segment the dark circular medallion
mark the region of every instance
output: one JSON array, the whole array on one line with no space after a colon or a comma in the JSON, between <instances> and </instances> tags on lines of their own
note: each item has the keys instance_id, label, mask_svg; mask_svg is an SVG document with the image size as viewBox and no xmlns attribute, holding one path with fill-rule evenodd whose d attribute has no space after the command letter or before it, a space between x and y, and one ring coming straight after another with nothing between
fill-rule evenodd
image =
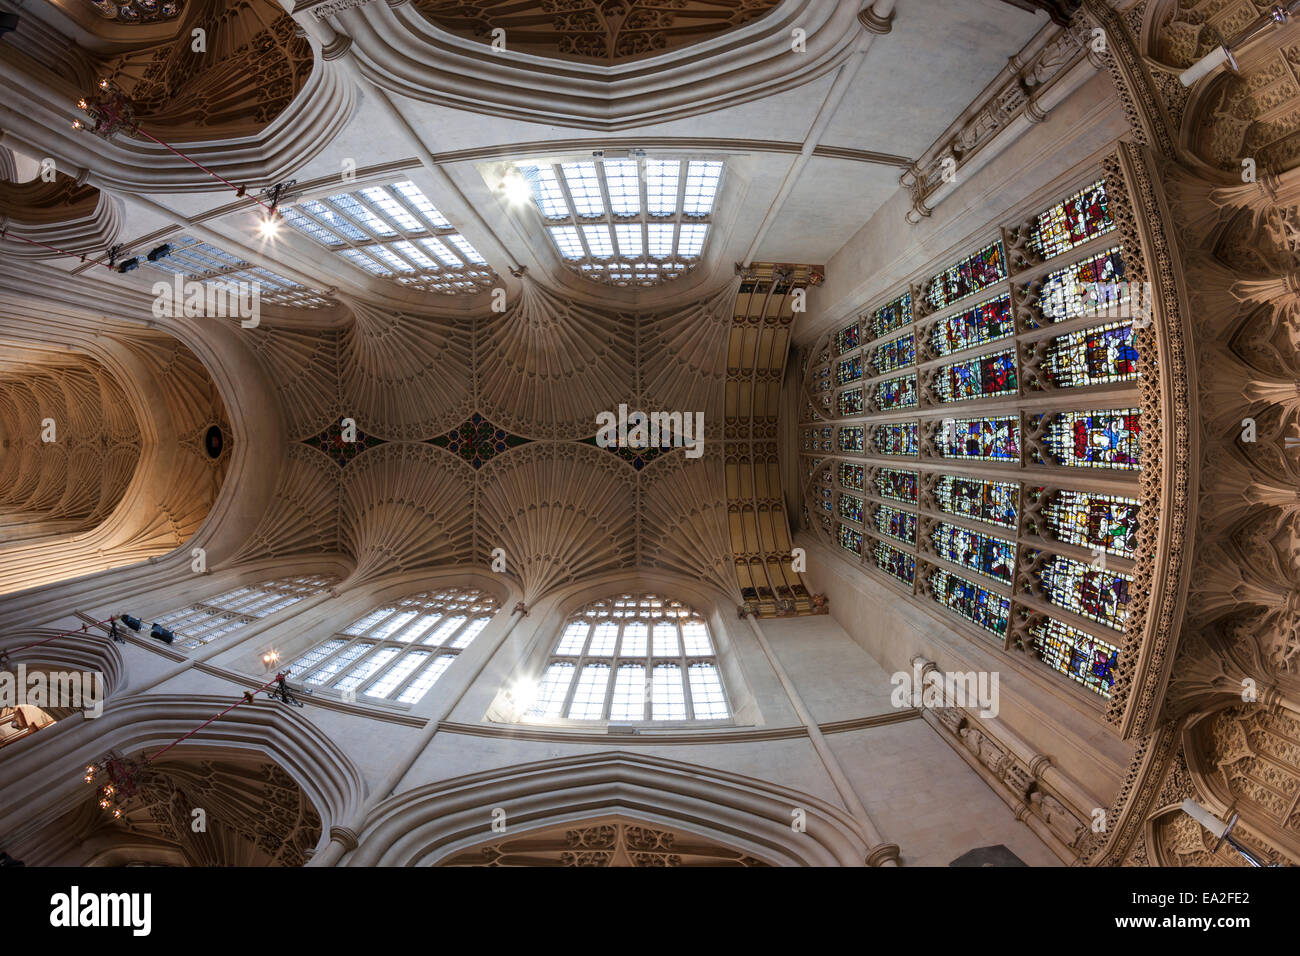
<instances>
[{"instance_id":1,"label":"dark circular medallion","mask_svg":"<svg viewBox=\"0 0 1300 956\"><path fill-rule=\"evenodd\" d=\"M219 425L213 425L207 431L205 435L204 442L205 448L210 458L215 459L220 457L224 448L224 435Z\"/></svg>"}]
</instances>

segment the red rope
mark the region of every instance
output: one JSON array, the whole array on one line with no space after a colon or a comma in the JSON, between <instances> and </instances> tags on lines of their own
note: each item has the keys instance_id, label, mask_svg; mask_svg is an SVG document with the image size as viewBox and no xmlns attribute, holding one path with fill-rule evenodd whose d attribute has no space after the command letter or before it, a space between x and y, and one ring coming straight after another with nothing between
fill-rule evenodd
<instances>
[{"instance_id":1,"label":"red rope","mask_svg":"<svg viewBox=\"0 0 1300 956\"><path fill-rule=\"evenodd\" d=\"M249 696L245 696L225 710L215 715L189 732L154 754L145 758L145 763L149 763L166 752L239 706L252 700ZM271 685L285 678L288 670L278 673L276 677L265 683L252 692L252 698Z\"/></svg>"},{"instance_id":2,"label":"red rope","mask_svg":"<svg viewBox=\"0 0 1300 956\"><path fill-rule=\"evenodd\" d=\"M241 187L237 186L178 150L136 125L133 130L170 151L229 187L237 193L241 192ZM247 196L271 212L276 212L275 208L255 197Z\"/></svg>"},{"instance_id":3,"label":"red rope","mask_svg":"<svg viewBox=\"0 0 1300 956\"><path fill-rule=\"evenodd\" d=\"M45 644L63 637L87 632L88 628L92 626L102 626L111 623L115 618L110 619L92 624L83 624L79 631L75 629L64 632L22 647L6 651L5 653L16 653Z\"/></svg>"},{"instance_id":4,"label":"red rope","mask_svg":"<svg viewBox=\"0 0 1300 956\"><path fill-rule=\"evenodd\" d=\"M42 242L17 235L10 234L7 229L0 233L0 238L8 239L12 239L25 242L45 248L64 256L78 258L86 262L86 256L68 252L59 248L52 246ZM113 267L101 259L91 260L92 264L102 265L108 268L112 269Z\"/></svg>"}]
</instances>

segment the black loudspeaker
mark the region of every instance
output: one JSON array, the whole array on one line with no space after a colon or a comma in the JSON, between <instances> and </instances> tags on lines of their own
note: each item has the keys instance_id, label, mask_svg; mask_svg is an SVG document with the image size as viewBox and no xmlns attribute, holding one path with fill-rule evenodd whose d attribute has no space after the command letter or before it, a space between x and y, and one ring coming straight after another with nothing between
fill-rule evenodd
<instances>
[{"instance_id":1,"label":"black loudspeaker","mask_svg":"<svg viewBox=\"0 0 1300 956\"><path fill-rule=\"evenodd\" d=\"M175 636L173 632L163 627L157 623L153 623L151 629L151 636L169 645L173 643Z\"/></svg>"},{"instance_id":2,"label":"black loudspeaker","mask_svg":"<svg viewBox=\"0 0 1300 956\"><path fill-rule=\"evenodd\" d=\"M140 631L143 623L137 618L127 615L122 615L123 622L134 631Z\"/></svg>"},{"instance_id":3,"label":"black loudspeaker","mask_svg":"<svg viewBox=\"0 0 1300 956\"><path fill-rule=\"evenodd\" d=\"M0 13L0 36L16 30L19 24L19 18L17 14L7 13Z\"/></svg>"}]
</instances>

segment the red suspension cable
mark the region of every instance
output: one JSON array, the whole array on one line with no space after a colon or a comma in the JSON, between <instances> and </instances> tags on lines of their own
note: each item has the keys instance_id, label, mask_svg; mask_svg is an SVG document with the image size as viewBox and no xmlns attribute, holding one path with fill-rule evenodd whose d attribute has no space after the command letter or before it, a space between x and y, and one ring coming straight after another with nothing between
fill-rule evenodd
<instances>
[{"instance_id":1,"label":"red suspension cable","mask_svg":"<svg viewBox=\"0 0 1300 956\"><path fill-rule=\"evenodd\" d=\"M64 632L19 648L5 651L5 653L10 654L16 653L45 644L62 637L87 633L89 627L94 626L101 626L112 623L115 618L111 618L104 621L81 625L80 630L75 629Z\"/></svg>"},{"instance_id":2,"label":"red suspension cable","mask_svg":"<svg viewBox=\"0 0 1300 956\"><path fill-rule=\"evenodd\" d=\"M287 670L278 673L276 677L265 683L249 694L247 694L234 704L217 714L154 754L143 759L146 764L151 762L166 752L239 706L252 701L258 693L275 683L286 678Z\"/></svg>"}]
</instances>

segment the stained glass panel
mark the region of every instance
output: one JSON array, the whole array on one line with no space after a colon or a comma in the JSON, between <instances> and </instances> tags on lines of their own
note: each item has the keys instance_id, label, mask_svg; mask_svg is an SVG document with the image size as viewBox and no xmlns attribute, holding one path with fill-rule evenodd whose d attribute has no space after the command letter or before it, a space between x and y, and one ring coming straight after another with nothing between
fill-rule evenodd
<instances>
[{"instance_id":1,"label":"stained glass panel","mask_svg":"<svg viewBox=\"0 0 1300 956\"><path fill-rule=\"evenodd\" d=\"M840 450L861 452L863 448L863 442L864 430L862 426L842 427L839 433L839 444Z\"/></svg>"},{"instance_id":2,"label":"stained glass panel","mask_svg":"<svg viewBox=\"0 0 1300 956\"><path fill-rule=\"evenodd\" d=\"M1129 301L1122 250L1118 246L1051 273L1045 278L1038 298L1042 313L1048 322L1058 322L1098 313L1102 310ZM1101 284L1115 285L1114 297L1098 299L1089 295L1089 289Z\"/></svg>"},{"instance_id":3,"label":"stained glass panel","mask_svg":"<svg viewBox=\"0 0 1300 956\"><path fill-rule=\"evenodd\" d=\"M840 393L838 401L840 415L845 416L863 413L864 405L863 389L855 388Z\"/></svg>"},{"instance_id":4,"label":"stained glass panel","mask_svg":"<svg viewBox=\"0 0 1300 956\"><path fill-rule=\"evenodd\" d=\"M1135 331L1130 323L1113 323L1101 327L1069 333L1053 340L1043 364L1050 382L1059 387L1076 387L1128 381L1137 378L1139 374Z\"/></svg>"},{"instance_id":5,"label":"stained glass panel","mask_svg":"<svg viewBox=\"0 0 1300 956\"><path fill-rule=\"evenodd\" d=\"M980 398L986 398L1015 393L1018 387L1014 349L946 365L938 370L935 380L935 392L940 401L945 403Z\"/></svg>"},{"instance_id":6,"label":"stained glass panel","mask_svg":"<svg viewBox=\"0 0 1300 956\"><path fill-rule=\"evenodd\" d=\"M931 330L931 341L938 354L947 355L1014 335L1014 325L1009 294L1004 294L978 305L972 309L940 320Z\"/></svg>"},{"instance_id":7,"label":"stained glass panel","mask_svg":"<svg viewBox=\"0 0 1300 956\"><path fill-rule=\"evenodd\" d=\"M883 542L877 542L874 548L873 553L877 567L881 570L908 585L913 583L915 571L915 558L888 545Z\"/></svg>"},{"instance_id":8,"label":"stained glass panel","mask_svg":"<svg viewBox=\"0 0 1300 956\"><path fill-rule=\"evenodd\" d=\"M826 486L822 486L817 488L815 493L817 496L819 507L826 513L833 513L833 509L832 505L833 497L832 489Z\"/></svg>"},{"instance_id":9,"label":"stained glass panel","mask_svg":"<svg viewBox=\"0 0 1300 956\"><path fill-rule=\"evenodd\" d=\"M1136 499L1090 492L1064 490L1055 494L1042 510L1050 532L1059 540L1090 549L1098 548L1120 556L1134 557L1137 547L1137 526L1140 503Z\"/></svg>"},{"instance_id":10,"label":"stained glass panel","mask_svg":"<svg viewBox=\"0 0 1300 956\"><path fill-rule=\"evenodd\" d=\"M1054 457L1063 465L1074 467L1087 467L1135 470L1140 467L1140 410L1129 410L1075 411L1060 413L1048 428L1044 441Z\"/></svg>"},{"instance_id":11,"label":"stained glass panel","mask_svg":"<svg viewBox=\"0 0 1300 956\"><path fill-rule=\"evenodd\" d=\"M1018 418L982 418L978 419L945 419L936 436L936 448L941 455L948 458L1002 462L1018 462L1020 455L1020 427Z\"/></svg>"},{"instance_id":12,"label":"stained glass panel","mask_svg":"<svg viewBox=\"0 0 1300 956\"><path fill-rule=\"evenodd\" d=\"M948 513L1015 529L1017 521L1018 485L1010 482L1000 482L954 476L942 476L935 486L935 497L940 508Z\"/></svg>"},{"instance_id":13,"label":"stained glass panel","mask_svg":"<svg viewBox=\"0 0 1300 956\"><path fill-rule=\"evenodd\" d=\"M910 292L903 295L875 311L872 316L871 321L873 335L878 338L906 325L912 322L912 302Z\"/></svg>"},{"instance_id":14,"label":"stained glass panel","mask_svg":"<svg viewBox=\"0 0 1300 956\"><path fill-rule=\"evenodd\" d=\"M932 532L931 539L939 555L950 562L961 565L1007 584L1011 583L1015 560L1016 547L1014 543L946 523L941 523Z\"/></svg>"},{"instance_id":15,"label":"stained glass panel","mask_svg":"<svg viewBox=\"0 0 1300 956\"><path fill-rule=\"evenodd\" d=\"M1117 648L1091 635L1051 618L1047 618L1032 630L1034 650L1043 662L1103 697L1109 698L1115 679L1114 672L1119 653Z\"/></svg>"},{"instance_id":16,"label":"stained glass panel","mask_svg":"<svg viewBox=\"0 0 1300 956\"><path fill-rule=\"evenodd\" d=\"M918 454L918 427L916 423L900 423L877 426L874 432L873 443L877 452L884 455L901 456Z\"/></svg>"},{"instance_id":17,"label":"stained glass panel","mask_svg":"<svg viewBox=\"0 0 1300 956\"><path fill-rule=\"evenodd\" d=\"M860 491L864 490L864 466L848 463L840 463L839 468L839 479L842 486Z\"/></svg>"},{"instance_id":18,"label":"stained glass panel","mask_svg":"<svg viewBox=\"0 0 1300 956\"><path fill-rule=\"evenodd\" d=\"M1052 207L1037 217L1028 237L1027 245L1040 259L1045 260L1061 254L1114 229L1115 225L1110 215L1104 181L1098 181Z\"/></svg>"},{"instance_id":19,"label":"stained glass panel","mask_svg":"<svg viewBox=\"0 0 1300 956\"><path fill-rule=\"evenodd\" d=\"M936 311L989 287L1007 276L1005 256L1002 243L998 240L955 264L933 278L927 287L926 298Z\"/></svg>"},{"instance_id":20,"label":"stained glass panel","mask_svg":"<svg viewBox=\"0 0 1300 956\"><path fill-rule=\"evenodd\" d=\"M881 506L876 509L875 522L878 531L886 536L910 545L915 545L917 520L914 514L906 512L887 506Z\"/></svg>"},{"instance_id":21,"label":"stained glass panel","mask_svg":"<svg viewBox=\"0 0 1300 956\"><path fill-rule=\"evenodd\" d=\"M840 524L838 527L838 541L841 547L850 552L856 555L860 555L862 546L863 538L863 533L846 525Z\"/></svg>"},{"instance_id":22,"label":"stained glass panel","mask_svg":"<svg viewBox=\"0 0 1300 956\"><path fill-rule=\"evenodd\" d=\"M916 340L914 334L909 334L880 345L876 350L871 362L879 375L916 364Z\"/></svg>"},{"instance_id":23,"label":"stained glass panel","mask_svg":"<svg viewBox=\"0 0 1300 956\"><path fill-rule=\"evenodd\" d=\"M877 407L881 410L888 410L915 407L917 403L917 378L915 374L910 374L876 384L875 399Z\"/></svg>"},{"instance_id":24,"label":"stained glass panel","mask_svg":"<svg viewBox=\"0 0 1300 956\"><path fill-rule=\"evenodd\" d=\"M861 356L856 356L840 362L836 367L836 385L843 385L862 378L863 372Z\"/></svg>"},{"instance_id":25,"label":"stained glass panel","mask_svg":"<svg viewBox=\"0 0 1300 956\"><path fill-rule=\"evenodd\" d=\"M846 494L840 494L838 501L838 513L840 517L861 523L863 519L863 503L862 499Z\"/></svg>"},{"instance_id":26,"label":"stained glass panel","mask_svg":"<svg viewBox=\"0 0 1300 956\"><path fill-rule=\"evenodd\" d=\"M1122 631L1129 614L1129 587L1132 579L1129 575L1093 567L1056 554L1041 570L1041 579L1047 599L1057 605L1089 619Z\"/></svg>"},{"instance_id":27,"label":"stained glass panel","mask_svg":"<svg viewBox=\"0 0 1300 956\"><path fill-rule=\"evenodd\" d=\"M918 476L916 472L888 468L879 470L874 480L874 485L877 495L906 503L917 504Z\"/></svg>"},{"instance_id":28,"label":"stained glass panel","mask_svg":"<svg viewBox=\"0 0 1300 956\"><path fill-rule=\"evenodd\" d=\"M837 354L841 355L854 349L859 345L859 323L855 323L837 333L836 342Z\"/></svg>"},{"instance_id":29,"label":"stained glass panel","mask_svg":"<svg viewBox=\"0 0 1300 956\"><path fill-rule=\"evenodd\" d=\"M1010 603L1008 599L979 586L961 577L942 570L935 570L929 578L935 600L951 609L965 618L999 636L1005 636L1008 624Z\"/></svg>"}]
</instances>

